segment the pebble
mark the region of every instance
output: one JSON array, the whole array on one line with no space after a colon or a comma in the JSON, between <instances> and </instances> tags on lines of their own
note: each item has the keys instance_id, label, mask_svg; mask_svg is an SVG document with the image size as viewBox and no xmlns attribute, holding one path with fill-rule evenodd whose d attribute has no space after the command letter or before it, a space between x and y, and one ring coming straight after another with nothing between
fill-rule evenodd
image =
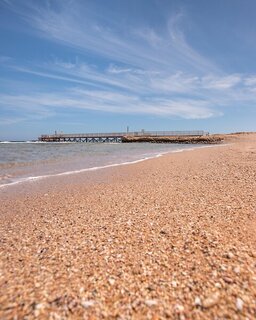
<instances>
[{"instance_id":1,"label":"pebble","mask_svg":"<svg viewBox=\"0 0 256 320\"><path fill-rule=\"evenodd\" d=\"M226 256L228 259L233 259L235 257L233 253L232 252L228 252Z\"/></svg>"},{"instance_id":2,"label":"pebble","mask_svg":"<svg viewBox=\"0 0 256 320\"><path fill-rule=\"evenodd\" d=\"M228 277L224 277L223 279L226 283L230 284L234 282L232 278Z\"/></svg>"},{"instance_id":3,"label":"pebble","mask_svg":"<svg viewBox=\"0 0 256 320\"><path fill-rule=\"evenodd\" d=\"M45 307L45 304L43 303L40 303L36 304L35 308L37 309L41 309Z\"/></svg>"},{"instance_id":4,"label":"pebble","mask_svg":"<svg viewBox=\"0 0 256 320\"><path fill-rule=\"evenodd\" d=\"M184 311L184 306L179 304L177 304L176 303L175 308L176 313L183 313Z\"/></svg>"},{"instance_id":5,"label":"pebble","mask_svg":"<svg viewBox=\"0 0 256 320\"><path fill-rule=\"evenodd\" d=\"M214 306L218 303L220 296L219 292L216 292L214 293L208 297L203 301L203 307L206 308L210 308Z\"/></svg>"},{"instance_id":6,"label":"pebble","mask_svg":"<svg viewBox=\"0 0 256 320\"><path fill-rule=\"evenodd\" d=\"M234 268L234 272L237 274L240 274L240 267L238 266Z\"/></svg>"},{"instance_id":7,"label":"pebble","mask_svg":"<svg viewBox=\"0 0 256 320\"><path fill-rule=\"evenodd\" d=\"M243 301L242 299L238 298L236 300L236 307L238 311L242 311L244 302Z\"/></svg>"},{"instance_id":8,"label":"pebble","mask_svg":"<svg viewBox=\"0 0 256 320\"><path fill-rule=\"evenodd\" d=\"M35 317L39 317L39 316L42 310L43 311L45 309L46 305L43 303L39 303L37 304L36 304L34 313Z\"/></svg>"},{"instance_id":9,"label":"pebble","mask_svg":"<svg viewBox=\"0 0 256 320\"><path fill-rule=\"evenodd\" d=\"M201 306L202 305L200 297L196 297L194 301L195 306Z\"/></svg>"},{"instance_id":10,"label":"pebble","mask_svg":"<svg viewBox=\"0 0 256 320\"><path fill-rule=\"evenodd\" d=\"M92 307L95 303L95 301L93 300L83 300L82 299L81 304L84 308L88 308Z\"/></svg>"},{"instance_id":11,"label":"pebble","mask_svg":"<svg viewBox=\"0 0 256 320\"><path fill-rule=\"evenodd\" d=\"M113 286L115 283L115 279L111 278L109 278L108 281L111 286Z\"/></svg>"},{"instance_id":12,"label":"pebble","mask_svg":"<svg viewBox=\"0 0 256 320\"><path fill-rule=\"evenodd\" d=\"M220 267L222 271L226 271L227 269L228 268L224 265L221 265Z\"/></svg>"},{"instance_id":13,"label":"pebble","mask_svg":"<svg viewBox=\"0 0 256 320\"><path fill-rule=\"evenodd\" d=\"M221 289L219 288L223 288L222 287L221 283L217 282L216 284L215 282L215 287Z\"/></svg>"},{"instance_id":14,"label":"pebble","mask_svg":"<svg viewBox=\"0 0 256 320\"><path fill-rule=\"evenodd\" d=\"M218 275L217 269L216 271L215 269L212 273L214 277L217 277Z\"/></svg>"},{"instance_id":15,"label":"pebble","mask_svg":"<svg viewBox=\"0 0 256 320\"><path fill-rule=\"evenodd\" d=\"M177 282L176 281L172 281L172 285L173 287L177 287Z\"/></svg>"},{"instance_id":16,"label":"pebble","mask_svg":"<svg viewBox=\"0 0 256 320\"><path fill-rule=\"evenodd\" d=\"M145 300L145 304L150 307L153 306L157 305L158 304L157 300L149 299L147 300Z\"/></svg>"}]
</instances>

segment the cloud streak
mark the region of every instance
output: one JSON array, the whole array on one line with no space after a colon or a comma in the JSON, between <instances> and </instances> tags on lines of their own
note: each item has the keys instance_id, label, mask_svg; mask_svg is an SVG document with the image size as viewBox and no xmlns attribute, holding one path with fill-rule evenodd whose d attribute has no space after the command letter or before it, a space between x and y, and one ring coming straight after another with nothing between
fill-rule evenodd
<instances>
[{"instance_id":1,"label":"cloud streak","mask_svg":"<svg viewBox=\"0 0 256 320\"><path fill-rule=\"evenodd\" d=\"M28 73L38 77L68 83L64 90L60 90L52 93L35 91L22 95L0 95L0 107L8 107L14 110L21 109L28 115L35 112L35 105L39 114L42 108L42 115L50 117L64 110L73 109L91 110L121 114L142 114L163 117L177 117L187 119L204 119L223 115L223 107L235 106L239 103L244 105L256 103L254 78L238 74L218 76L210 75L200 77L192 74L187 74L180 72L166 76L160 72L155 73L139 69L125 68L110 64L108 68L100 70L94 66L87 65L83 63L72 63L59 60L44 66L44 71L40 71L40 66L34 65L33 69L11 66L17 72Z\"/></svg>"},{"instance_id":2,"label":"cloud streak","mask_svg":"<svg viewBox=\"0 0 256 320\"><path fill-rule=\"evenodd\" d=\"M36 93L28 95L0 95L1 104L10 109L17 110L17 105L19 111L26 115L32 114L32 109L34 115L43 117L53 115L59 111L64 111L69 108L76 109L110 112L121 114L145 114L163 117L169 116L182 117L188 119L203 119L213 116L216 112L207 107L207 103L203 101L200 102L192 100L184 99L173 100L160 98L156 98L148 100L129 95L113 93L106 91L93 90L88 91L74 88L63 94Z\"/></svg>"},{"instance_id":3,"label":"cloud streak","mask_svg":"<svg viewBox=\"0 0 256 320\"><path fill-rule=\"evenodd\" d=\"M25 116L47 118L59 113L63 110L81 109L124 114L142 114L163 117L177 117L187 119L204 119L221 116L227 108L241 104L245 105L255 103L256 81L256 75L231 74L226 73L190 45L183 30L183 25L188 17L185 12L172 13L158 28L154 28L145 21L135 24L132 20L122 23L118 17L99 13L85 2L56 1L54 8L50 1L39 5L32 1L27 1L22 4L17 2L15 6L11 0L4 2L22 18L36 35L54 43L60 44L62 48L69 47L74 53L73 57L65 59L56 58L46 62L38 62L18 64L12 59L0 58L0 62L7 64L12 72L33 77L39 82L38 90L24 89L24 94L0 94L0 108L10 108L14 113L22 110ZM49 80L49 86L43 90L40 86L40 81ZM97 58L94 64L86 59L88 53L93 55ZM16 117L17 121L22 121L23 117ZM6 124L11 122L6 118ZM78 52L80 57L75 57Z\"/></svg>"},{"instance_id":4,"label":"cloud streak","mask_svg":"<svg viewBox=\"0 0 256 320\"><path fill-rule=\"evenodd\" d=\"M88 3L78 1L74 2L64 0L58 3L57 9L51 6L36 5L31 1L27 1L26 4L16 4L15 9L32 27L37 34L47 39L70 47L83 52L90 52L119 63L129 65L141 69L161 69L173 71L180 69L204 71L206 67L208 71L216 71L217 67L211 62L197 52L189 45L180 27L187 17L183 14L172 14L169 19L164 22L161 28L157 30L147 25L148 21L143 21L134 28L134 22L131 18L124 24L118 16L108 15L105 12L101 14L95 10L90 10Z\"/></svg>"}]
</instances>

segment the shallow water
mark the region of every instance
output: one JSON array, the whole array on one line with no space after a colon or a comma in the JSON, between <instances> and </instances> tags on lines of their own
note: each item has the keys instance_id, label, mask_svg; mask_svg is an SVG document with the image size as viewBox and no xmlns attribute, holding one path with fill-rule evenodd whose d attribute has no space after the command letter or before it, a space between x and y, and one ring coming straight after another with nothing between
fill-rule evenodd
<instances>
[{"instance_id":1,"label":"shallow water","mask_svg":"<svg viewBox=\"0 0 256 320\"><path fill-rule=\"evenodd\" d=\"M91 170L95 170L102 167L119 165L158 156L167 153L190 149L192 145L169 144L135 143L128 144L116 143L111 144L107 143L53 143L11 142L9 143L0 143L0 186L3 187L9 185L38 179L43 177L66 174L70 174L73 172ZM193 148L200 147L193 145Z\"/></svg>"}]
</instances>

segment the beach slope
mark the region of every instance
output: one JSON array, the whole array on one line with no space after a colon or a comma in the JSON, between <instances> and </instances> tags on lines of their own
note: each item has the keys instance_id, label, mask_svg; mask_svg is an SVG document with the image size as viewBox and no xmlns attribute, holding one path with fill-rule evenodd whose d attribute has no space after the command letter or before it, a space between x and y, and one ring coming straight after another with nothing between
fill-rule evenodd
<instances>
[{"instance_id":1,"label":"beach slope","mask_svg":"<svg viewBox=\"0 0 256 320\"><path fill-rule=\"evenodd\" d=\"M256 221L256 134L235 136L231 144L174 153L135 164L76 175L43 180L1 190L0 226L0 319L6 319L176 319L254 319L256 315L256 237L255 233Z\"/></svg>"}]
</instances>

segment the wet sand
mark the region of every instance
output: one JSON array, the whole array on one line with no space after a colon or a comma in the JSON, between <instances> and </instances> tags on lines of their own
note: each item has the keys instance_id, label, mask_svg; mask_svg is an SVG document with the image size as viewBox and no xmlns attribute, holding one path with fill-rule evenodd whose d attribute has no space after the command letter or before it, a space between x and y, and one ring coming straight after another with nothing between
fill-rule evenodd
<instances>
[{"instance_id":1,"label":"wet sand","mask_svg":"<svg viewBox=\"0 0 256 320\"><path fill-rule=\"evenodd\" d=\"M170 154L162 157L131 165L64 177L54 178L7 188L0 191L1 204L0 217L0 319L167 319L256 319L256 311L256 134L232 136L232 144Z\"/></svg>"}]
</instances>

